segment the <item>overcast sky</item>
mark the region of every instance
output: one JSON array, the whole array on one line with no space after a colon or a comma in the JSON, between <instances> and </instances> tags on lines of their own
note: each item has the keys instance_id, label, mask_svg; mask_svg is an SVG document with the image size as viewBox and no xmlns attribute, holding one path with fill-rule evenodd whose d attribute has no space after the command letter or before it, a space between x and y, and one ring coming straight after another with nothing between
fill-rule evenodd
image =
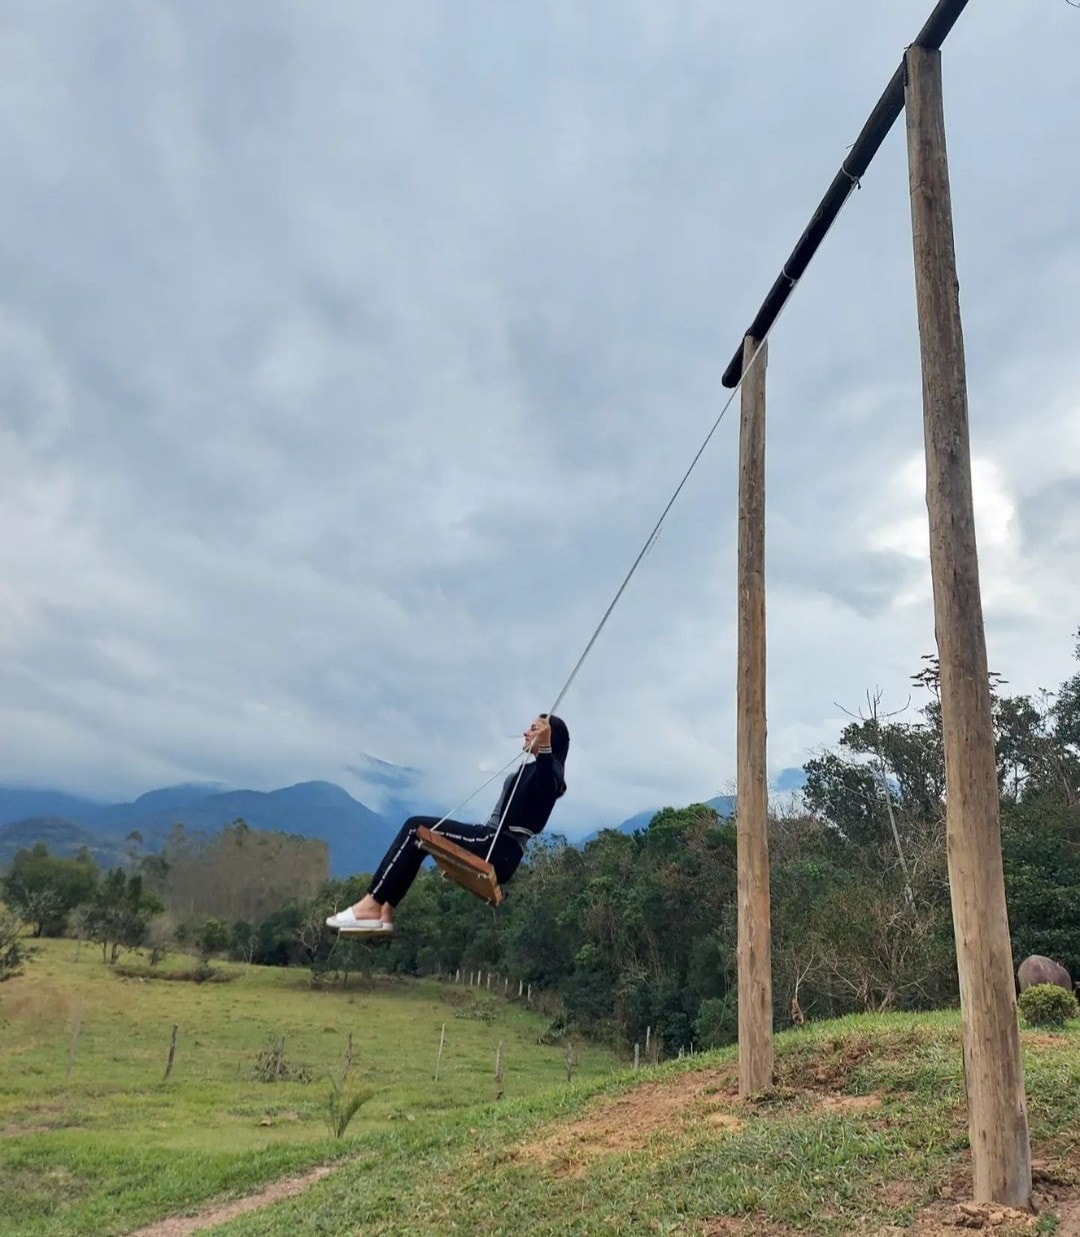
<instances>
[{"instance_id":1,"label":"overcast sky","mask_svg":"<svg viewBox=\"0 0 1080 1237\"><path fill-rule=\"evenodd\" d=\"M332 779L377 809L383 786L365 756L417 769L416 795L449 808L512 755L519 730L554 698L726 395L721 371L932 1L728 4L713 0L228 0L10 0L0 15L0 782L53 786L114 800L190 779L265 790L305 779ZM945 82L989 657L1016 692L1056 687L1070 672L1080 605L1080 13L1062 0L973 0L945 47ZM904 144L898 124L775 330L769 361L769 759L773 777L836 738L843 715L877 684L896 708L933 637L922 470L921 409ZM656 804L683 804L731 789L734 773L736 415L729 415L561 708L574 738L557 828L571 835Z\"/></svg>"}]
</instances>

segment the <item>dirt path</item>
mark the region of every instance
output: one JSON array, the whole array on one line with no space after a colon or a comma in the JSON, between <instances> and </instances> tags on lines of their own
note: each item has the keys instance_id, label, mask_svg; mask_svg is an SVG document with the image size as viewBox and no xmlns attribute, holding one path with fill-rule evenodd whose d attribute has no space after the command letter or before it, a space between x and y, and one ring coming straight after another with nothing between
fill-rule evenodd
<instances>
[{"instance_id":1,"label":"dirt path","mask_svg":"<svg viewBox=\"0 0 1080 1237\"><path fill-rule=\"evenodd\" d=\"M191 1234L207 1230L243 1214L263 1208L300 1193L336 1170L339 1165L318 1167L299 1177L288 1178L273 1183L260 1192L231 1202L208 1207L193 1215L171 1217L137 1231L131 1237L187 1237Z\"/></svg>"}]
</instances>

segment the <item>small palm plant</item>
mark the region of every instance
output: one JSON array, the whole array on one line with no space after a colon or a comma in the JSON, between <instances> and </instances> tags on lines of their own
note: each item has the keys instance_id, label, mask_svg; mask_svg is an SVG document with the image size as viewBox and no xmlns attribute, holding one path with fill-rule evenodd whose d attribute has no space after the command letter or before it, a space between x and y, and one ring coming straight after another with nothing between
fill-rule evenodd
<instances>
[{"instance_id":1,"label":"small palm plant","mask_svg":"<svg viewBox=\"0 0 1080 1237\"><path fill-rule=\"evenodd\" d=\"M347 1087L344 1076L340 1085L332 1076L330 1079L331 1089L324 1106L324 1115L331 1134L337 1138L343 1137L352 1119L362 1106L374 1096L374 1089L367 1086Z\"/></svg>"}]
</instances>

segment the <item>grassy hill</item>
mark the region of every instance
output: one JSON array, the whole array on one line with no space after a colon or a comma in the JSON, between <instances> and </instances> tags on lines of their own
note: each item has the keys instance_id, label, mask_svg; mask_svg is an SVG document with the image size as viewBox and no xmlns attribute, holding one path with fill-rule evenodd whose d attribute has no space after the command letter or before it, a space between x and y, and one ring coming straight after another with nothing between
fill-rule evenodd
<instances>
[{"instance_id":1,"label":"grassy hill","mask_svg":"<svg viewBox=\"0 0 1080 1237\"><path fill-rule=\"evenodd\" d=\"M462 1234L936 1234L983 1226L997 1233L1080 1232L1080 1025L1058 1035L1023 1033L1040 1216L962 1209L969 1184L957 1014L863 1017L813 1025L777 1038L777 1087L751 1104L738 1101L733 1051L698 1056L634 1074L603 1049L577 1044L578 1067L568 1084L562 1047L537 1043L545 1021L510 1001L436 982L353 981L352 988L310 991L304 973L242 968L225 984L121 980L85 948L76 964L72 942L50 942L25 975L0 988L0 1234L127 1234L154 1220L255 1193L265 1184L321 1166L329 1172L293 1198L269 1195L256 1212L203 1216L219 1235ZM374 1090L342 1140L330 1138L322 1121L331 1075L339 1076L351 1032L355 1079ZM257 1082L251 1071L271 1036L283 1038L287 1061L308 1067L312 1081ZM162 1077L172 1023L180 1024L175 1068L168 1083ZM503 1099L495 1101L494 1063L500 1040L507 1058ZM440 1080L432 1080L442 1025L447 1035ZM175 1224L146 1231L163 1237L193 1230Z\"/></svg>"},{"instance_id":2,"label":"grassy hill","mask_svg":"<svg viewBox=\"0 0 1080 1237\"><path fill-rule=\"evenodd\" d=\"M102 964L100 950L68 941L46 941L23 975L0 986L0 1235L120 1233L220 1194L243 1193L279 1176L356 1154L373 1137L393 1144L415 1131L494 1098L497 1045L505 1045L504 1103L566 1086L563 1048L537 1042L548 1020L484 989L351 976L346 987L309 988L307 971L221 965L231 982L207 984L121 977ZM330 1138L324 1116L332 1079L340 1079L351 1036L352 1084L369 1086L374 1094L353 1120L345 1140ZM574 1087L611 1074L618 1062L609 1051L579 1045ZM282 1039L287 1064L311 1080L257 1081L257 1056ZM173 1075L163 1082L172 1025L179 1026ZM171 957L161 965L166 972L192 967L191 958ZM433 1080L442 1026L447 1030L438 1085Z\"/></svg>"}]
</instances>

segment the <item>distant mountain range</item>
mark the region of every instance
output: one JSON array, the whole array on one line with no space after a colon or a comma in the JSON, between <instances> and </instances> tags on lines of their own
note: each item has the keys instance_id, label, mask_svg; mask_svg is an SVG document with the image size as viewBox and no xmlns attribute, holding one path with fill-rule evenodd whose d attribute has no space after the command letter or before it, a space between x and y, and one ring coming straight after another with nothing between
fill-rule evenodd
<instances>
[{"instance_id":1,"label":"distant mountain range","mask_svg":"<svg viewBox=\"0 0 1080 1237\"><path fill-rule=\"evenodd\" d=\"M0 867L9 864L17 851L43 840L53 854L71 856L84 846L102 867L120 864L130 848L126 839L137 830L144 850L159 851L171 827L181 822L189 833L213 834L241 817L252 828L284 832L324 840L329 847L331 874L340 877L374 869L410 809L396 801L392 818L373 811L336 784L314 780L268 792L226 789L216 785L188 784L152 790L130 803L106 804L48 789L33 790L0 786ZM660 808L639 812L613 827L624 834L645 828ZM722 817L734 814L734 798L722 796L707 801ZM596 836L595 832L580 840L579 846Z\"/></svg>"},{"instance_id":2,"label":"distant mountain range","mask_svg":"<svg viewBox=\"0 0 1080 1237\"><path fill-rule=\"evenodd\" d=\"M103 804L58 792L0 787L0 864L8 864L18 849L40 840L49 844L51 853L70 855L85 845L101 864L117 863L127 849L125 839L133 831L140 833L144 849L159 850L170 828L179 821L188 832L214 833L242 817L252 828L279 831L324 840L329 848L332 875L342 876L373 869L399 827L349 795L343 788L329 782L308 782L272 791L229 790L203 785L174 786L148 792L131 803Z\"/></svg>"}]
</instances>

